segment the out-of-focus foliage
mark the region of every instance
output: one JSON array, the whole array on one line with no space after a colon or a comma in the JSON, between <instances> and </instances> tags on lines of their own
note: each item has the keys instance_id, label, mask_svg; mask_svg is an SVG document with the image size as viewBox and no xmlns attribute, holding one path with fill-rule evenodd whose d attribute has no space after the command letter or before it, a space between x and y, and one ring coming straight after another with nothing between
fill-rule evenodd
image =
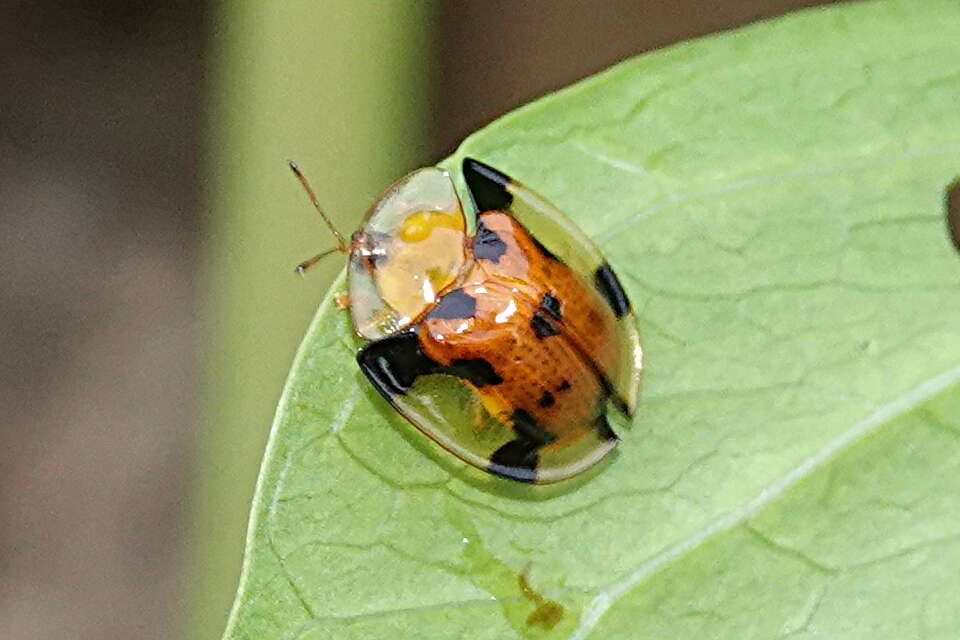
<instances>
[{"instance_id":1,"label":"out-of-focus foliage","mask_svg":"<svg viewBox=\"0 0 960 640\"><path fill-rule=\"evenodd\" d=\"M213 16L208 157L207 279L200 298L209 300L202 314L207 323L202 349L206 356L201 401L205 416L196 468L204 470L193 507L194 530L183 557L189 584L187 635L193 638L219 637L237 580L243 535L256 469L283 380L303 328L330 278L343 265L334 257L301 279L292 270L299 261L334 244L284 162L295 158L311 180L325 207L345 231L355 225L373 196L396 175L419 163L432 146L426 116L429 105L429 62L434 41L430 3L357 3L344 0L296 0L277 4L236 0L219 5Z\"/></svg>"}]
</instances>

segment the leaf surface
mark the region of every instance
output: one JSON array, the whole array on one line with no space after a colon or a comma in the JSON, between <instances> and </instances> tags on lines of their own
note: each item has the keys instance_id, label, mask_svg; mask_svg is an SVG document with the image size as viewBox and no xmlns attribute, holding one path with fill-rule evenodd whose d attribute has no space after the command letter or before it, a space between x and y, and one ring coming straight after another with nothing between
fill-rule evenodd
<instances>
[{"instance_id":1,"label":"leaf surface","mask_svg":"<svg viewBox=\"0 0 960 640\"><path fill-rule=\"evenodd\" d=\"M465 154L501 168L553 201L600 243L630 293L644 338L646 370L639 412L632 425L615 425L623 440L617 455L592 474L558 487L522 487L467 468L432 445L381 401L353 364L357 346L346 315L327 296L302 345L277 413L253 509L243 578L225 638L736 638L954 638L960 623L960 264L944 224L944 190L960 171L960 4L945 0L853 4L809 11L645 55L520 109L470 137L445 165L454 169Z\"/></svg>"}]
</instances>

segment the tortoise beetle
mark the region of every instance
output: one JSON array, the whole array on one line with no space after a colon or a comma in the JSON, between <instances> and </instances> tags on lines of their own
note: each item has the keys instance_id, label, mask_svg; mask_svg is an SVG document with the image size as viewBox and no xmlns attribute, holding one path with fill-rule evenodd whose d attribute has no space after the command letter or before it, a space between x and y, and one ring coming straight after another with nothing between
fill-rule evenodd
<instances>
[{"instance_id":1,"label":"tortoise beetle","mask_svg":"<svg viewBox=\"0 0 960 640\"><path fill-rule=\"evenodd\" d=\"M435 442L469 464L493 474L521 482L551 483L576 475L602 460L619 443L606 418L609 405L632 417L635 408L642 366L640 339L628 298L616 275L595 245L570 219L536 193L491 166L466 157L461 168L475 210L472 234L449 173L435 166L414 171L393 184L369 209L359 229L346 242L322 211L309 184L294 163L289 164L340 245L298 265L300 272L337 249L348 254L348 304L355 332L366 341L357 354L357 363L372 385L402 415Z\"/></svg>"}]
</instances>

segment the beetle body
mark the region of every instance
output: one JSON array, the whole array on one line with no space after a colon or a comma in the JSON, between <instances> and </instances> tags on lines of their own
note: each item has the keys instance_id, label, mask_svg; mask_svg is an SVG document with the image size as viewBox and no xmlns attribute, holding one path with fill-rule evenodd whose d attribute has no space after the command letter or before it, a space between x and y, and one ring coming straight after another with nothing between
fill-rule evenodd
<instances>
[{"instance_id":1,"label":"beetle body","mask_svg":"<svg viewBox=\"0 0 960 640\"><path fill-rule=\"evenodd\" d=\"M377 390L407 419L446 449L478 468L518 481L548 483L568 478L592 466L614 449L618 441L606 418L610 406L632 416L638 390L641 361L639 338L625 291L598 250L569 219L533 192L491 167L467 158L462 169L477 212L472 235L449 175L437 168L421 169L395 183L372 208L351 241L348 277L350 308L356 332L368 341L357 354L358 365Z\"/></svg>"}]
</instances>

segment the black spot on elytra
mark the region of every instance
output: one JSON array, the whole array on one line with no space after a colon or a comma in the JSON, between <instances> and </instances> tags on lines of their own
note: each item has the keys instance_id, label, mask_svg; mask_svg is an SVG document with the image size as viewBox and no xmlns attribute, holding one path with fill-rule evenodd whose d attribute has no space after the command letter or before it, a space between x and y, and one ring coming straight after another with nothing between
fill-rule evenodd
<instances>
[{"instance_id":1,"label":"black spot on elytra","mask_svg":"<svg viewBox=\"0 0 960 640\"><path fill-rule=\"evenodd\" d=\"M517 409L511 415L511 423L517 437L499 448L491 456L488 470L496 475L524 482L533 482L536 478L536 468L539 461L538 449L557 440L557 436L539 426L532 416L523 409Z\"/></svg>"},{"instance_id":2,"label":"black spot on elytra","mask_svg":"<svg viewBox=\"0 0 960 640\"><path fill-rule=\"evenodd\" d=\"M633 415L626 401L617 393L610 380L605 373L598 369L595 369L601 387L605 398L609 398L616 408L622 413L627 416Z\"/></svg>"},{"instance_id":3,"label":"black spot on elytra","mask_svg":"<svg viewBox=\"0 0 960 640\"><path fill-rule=\"evenodd\" d=\"M387 400L391 400L392 396L407 393L418 376L437 372L440 365L424 354L420 348L419 339L415 331L409 331L373 341L364 346L357 354L357 361L361 369L374 386Z\"/></svg>"},{"instance_id":4,"label":"black spot on elytra","mask_svg":"<svg viewBox=\"0 0 960 640\"><path fill-rule=\"evenodd\" d=\"M601 414L596 420L594 424L595 428L596 428L598 437L604 440L618 440L619 438L610 426L605 414Z\"/></svg>"},{"instance_id":5,"label":"black spot on elytra","mask_svg":"<svg viewBox=\"0 0 960 640\"><path fill-rule=\"evenodd\" d=\"M569 381L565 380L563 380L556 390L559 392L562 392L570 389L571 385Z\"/></svg>"},{"instance_id":6,"label":"black spot on elytra","mask_svg":"<svg viewBox=\"0 0 960 640\"><path fill-rule=\"evenodd\" d=\"M469 158L464 158L462 165L462 172L473 201L478 212L507 209L511 205L513 197L507 189L510 179L507 175L479 161Z\"/></svg>"},{"instance_id":7,"label":"black spot on elytra","mask_svg":"<svg viewBox=\"0 0 960 640\"><path fill-rule=\"evenodd\" d=\"M461 289L454 289L439 299L435 307L427 314L426 318L443 319L466 319L474 317L476 310L476 299L465 292Z\"/></svg>"},{"instance_id":8,"label":"black spot on elytra","mask_svg":"<svg viewBox=\"0 0 960 640\"><path fill-rule=\"evenodd\" d=\"M953 243L956 249L960 252L960 178L958 178L948 187L945 195L946 205L946 220L948 229Z\"/></svg>"},{"instance_id":9,"label":"black spot on elytra","mask_svg":"<svg viewBox=\"0 0 960 640\"><path fill-rule=\"evenodd\" d=\"M460 359L454 360L449 366L440 366L438 372L454 375L470 382L478 386L488 386L500 384L504 381L496 372L492 365L487 360L480 358L472 359Z\"/></svg>"},{"instance_id":10,"label":"black spot on elytra","mask_svg":"<svg viewBox=\"0 0 960 640\"><path fill-rule=\"evenodd\" d=\"M594 273L594 283L597 289L606 300L618 319L630 311L630 303L616 275L611 268L608 263L604 262Z\"/></svg>"},{"instance_id":11,"label":"black spot on elytra","mask_svg":"<svg viewBox=\"0 0 960 640\"><path fill-rule=\"evenodd\" d=\"M545 312L557 320L562 320L561 301L550 293L546 293L542 298L539 307L539 309Z\"/></svg>"},{"instance_id":12,"label":"black spot on elytra","mask_svg":"<svg viewBox=\"0 0 960 640\"><path fill-rule=\"evenodd\" d=\"M473 251L475 258L489 260L497 264L500 258L507 251L507 245L496 232L485 226L482 220L479 220L473 242Z\"/></svg>"},{"instance_id":13,"label":"black spot on elytra","mask_svg":"<svg viewBox=\"0 0 960 640\"><path fill-rule=\"evenodd\" d=\"M532 316L530 324L537 338L541 340L551 336L558 335L560 332L556 326L547 316L544 312L537 310Z\"/></svg>"},{"instance_id":14,"label":"black spot on elytra","mask_svg":"<svg viewBox=\"0 0 960 640\"><path fill-rule=\"evenodd\" d=\"M538 446L534 443L520 439L516 439L508 442L499 448L491 455L487 470L495 475L522 482L534 482L536 478L536 470L539 460L537 451Z\"/></svg>"},{"instance_id":15,"label":"black spot on elytra","mask_svg":"<svg viewBox=\"0 0 960 640\"><path fill-rule=\"evenodd\" d=\"M538 400L538 406L545 408L552 406L556 403L555 396L549 391L545 391Z\"/></svg>"},{"instance_id":16,"label":"black spot on elytra","mask_svg":"<svg viewBox=\"0 0 960 640\"><path fill-rule=\"evenodd\" d=\"M517 409L511 415L511 420L513 428L519 439L528 441L540 446L546 445L556 441L557 437L550 432L542 428L528 412L522 409Z\"/></svg>"},{"instance_id":17,"label":"black spot on elytra","mask_svg":"<svg viewBox=\"0 0 960 640\"><path fill-rule=\"evenodd\" d=\"M361 349L357 355L357 360L361 369L374 386L390 402L393 396L407 394L418 376L436 374L454 375L479 387L500 384L503 380L488 361L479 358L454 360L450 365L443 365L430 358L422 351L416 329L370 342Z\"/></svg>"}]
</instances>

